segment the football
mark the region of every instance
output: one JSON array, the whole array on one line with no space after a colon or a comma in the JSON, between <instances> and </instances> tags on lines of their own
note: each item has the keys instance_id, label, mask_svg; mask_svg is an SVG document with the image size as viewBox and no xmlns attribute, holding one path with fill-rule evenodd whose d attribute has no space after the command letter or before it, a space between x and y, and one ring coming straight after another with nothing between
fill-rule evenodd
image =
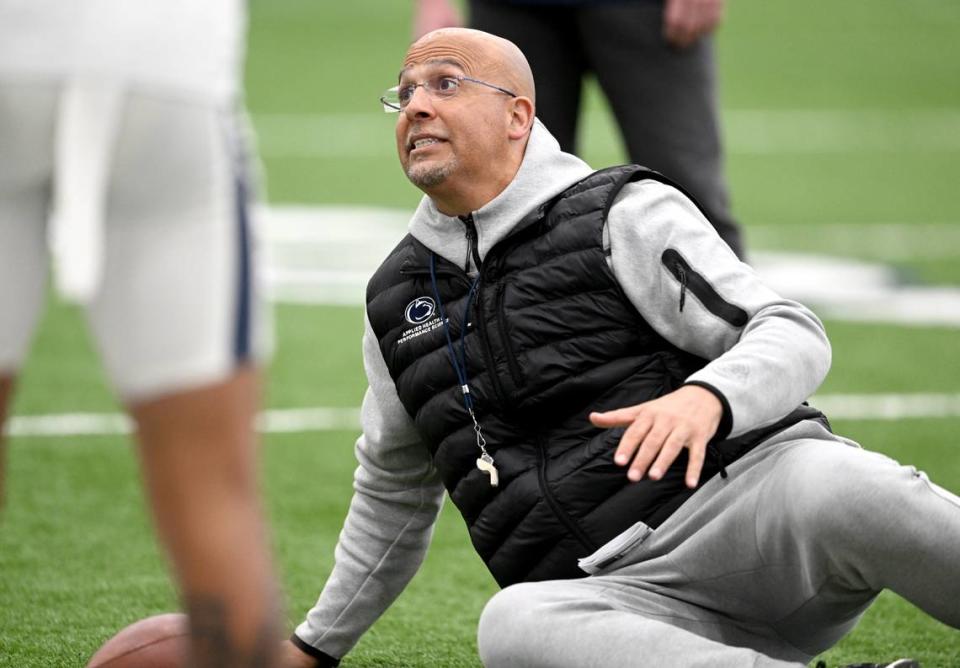
<instances>
[{"instance_id":1,"label":"football","mask_svg":"<svg viewBox=\"0 0 960 668\"><path fill-rule=\"evenodd\" d=\"M187 654L189 639L189 629L186 615L181 613L167 613L153 616L140 620L124 628L104 643L88 662L87 668L182 668L187 665Z\"/></svg>"}]
</instances>

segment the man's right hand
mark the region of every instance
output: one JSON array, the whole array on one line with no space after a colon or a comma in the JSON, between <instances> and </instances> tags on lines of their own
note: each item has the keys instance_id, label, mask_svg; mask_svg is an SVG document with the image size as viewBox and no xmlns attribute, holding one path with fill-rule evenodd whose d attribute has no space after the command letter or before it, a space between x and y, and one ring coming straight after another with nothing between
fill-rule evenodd
<instances>
[{"instance_id":1,"label":"man's right hand","mask_svg":"<svg viewBox=\"0 0 960 668\"><path fill-rule=\"evenodd\" d=\"M601 413L590 413L590 422L601 428L626 427L614 456L614 462L621 466L629 466L627 475L630 480L636 482L645 476L654 480L660 480L682 450L688 448L689 456L685 483L692 490L698 486L708 443L715 434L723 414L723 405L711 391L695 385L685 385L659 398L639 404Z\"/></svg>"}]
</instances>

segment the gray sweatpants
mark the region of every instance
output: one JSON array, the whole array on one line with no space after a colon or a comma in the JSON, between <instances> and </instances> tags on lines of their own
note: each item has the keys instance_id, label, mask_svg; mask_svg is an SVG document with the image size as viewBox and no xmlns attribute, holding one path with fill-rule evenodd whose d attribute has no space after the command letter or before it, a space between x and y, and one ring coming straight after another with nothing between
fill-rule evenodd
<instances>
[{"instance_id":1,"label":"gray sweatpants","mask_svg":"<svg viewBox=\"0 0 960 668\"><path fill-rule=\"evenodd\" d=\"M723 667L803 665L847 634L882 588L889 588L946 624L960 628L960 498L929 482L925 475L879 454L846 445L807 422L766 443L729 467L729 479L715 477L655 531L635 530L627 544L612 542L598 552L603 569L585 579L516 584L495 595L484 609L479 626L479 651L485 667L586 667L594 666ZM623 555L608 564L610 555Z\"/></svg>"}]
</instances>

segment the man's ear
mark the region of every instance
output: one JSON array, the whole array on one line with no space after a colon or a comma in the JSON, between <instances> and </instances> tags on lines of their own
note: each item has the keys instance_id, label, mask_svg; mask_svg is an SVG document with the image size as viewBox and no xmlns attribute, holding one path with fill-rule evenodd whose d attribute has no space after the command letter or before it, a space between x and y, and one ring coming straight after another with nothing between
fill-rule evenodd
<instances>
[{"instance_id":1,"label":"man's ear","mask_svg":"<svg viewBox=\"0 0 960 668\"><path fill-rule=\"evenodd\" d=\"M512 140L518 140L524 138L529 132L534 120L535 110L534 104L531 99L522 95L511 100L512 103L509 110L510 116L510 121L508 129L508 137Z\"/></svg>"}]
</instances>

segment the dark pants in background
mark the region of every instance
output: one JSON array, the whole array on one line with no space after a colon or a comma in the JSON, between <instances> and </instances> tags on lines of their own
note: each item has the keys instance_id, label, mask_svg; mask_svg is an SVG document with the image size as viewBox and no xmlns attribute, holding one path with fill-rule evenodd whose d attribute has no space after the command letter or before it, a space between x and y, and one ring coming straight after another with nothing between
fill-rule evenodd
<instances>
[{"instance_id":1,"label":"dark pants in background","mask_svg":"<svg viewBox=\"0 0 960 668\"><path fill-rule=\"evenodd\" d=\"M521 4L491 0L470 0L470 27L499 35L515 43L526 54L534 74L537 92L537 115L568 152L576 152L576 134L584 75L593 72L606 96L619 125L631 161L659 171L684 186L707 211L719 234L740 258L745 258L741 232L730 211L717 116L716 81L712 38L701 39L689 49L679 50L668 45L662 34L663 4L647 0L583 3L577 5Z\"/></svg>"}]
</instances>

